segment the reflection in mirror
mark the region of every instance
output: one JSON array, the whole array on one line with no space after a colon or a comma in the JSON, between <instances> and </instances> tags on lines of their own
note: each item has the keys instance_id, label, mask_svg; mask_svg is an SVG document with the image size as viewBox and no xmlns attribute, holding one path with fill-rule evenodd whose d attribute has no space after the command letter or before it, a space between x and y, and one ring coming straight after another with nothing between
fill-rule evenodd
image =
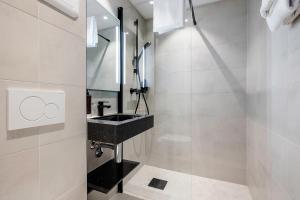
<instances>
[{"instance_id":1,"label":"reflection in mirror","mask_svg":"<svg viewBox=\"0 0 300 200\"><path fill-rule=\"evenodd\" d=\"M119 20L104 8L95 0L88 0L87 11L88 20L87 25L87 83L87 89L93 90L114 91L120 91L120 54L119 56L120 49L120 33Z\"/></svg>"},{"instance_id":2,"label":"reflection in mirror","mask_svg":"<svg viewBox=\"0 0 300 200\"><path fill-rule=\"evenodd\" d=\"M135 105L134 113L136 114L138 112L139 108L145 105L146 110L146 114L150 114L150 112L147 100L147 96L149 93L149 84L150 76L149 78L150 67L153 63L151 61L153 57L151 55L152 50L151 48L153 43L151 39L147 41L147 39L140 30L145 26L144 20L140 20L143 22L139 24L139 19L136 19L132 24L134 25L134 29L131 33L133 36L133 41L130 42L131 46L133 46L132 62L132 66L134 70L133 78L135 79L135 82L130 89L130 93L131 95L135 94L137 98Z\"/></svg>"}]
</instances>

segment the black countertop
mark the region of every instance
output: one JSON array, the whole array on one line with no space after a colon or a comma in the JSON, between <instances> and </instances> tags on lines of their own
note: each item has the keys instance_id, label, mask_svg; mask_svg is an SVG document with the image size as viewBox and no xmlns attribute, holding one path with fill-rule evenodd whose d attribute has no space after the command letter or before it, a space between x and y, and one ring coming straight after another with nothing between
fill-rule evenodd
<instances>
[{"instance_id":1,"label":"black countertop","mask_svg":"<svg viewBox=\"0 0 300 200\"><path fill-rule=\"evenodd\" d=\"M137 115L133 118L122 121L115 121L93 118L88 119L88 139L116 145L121 143L147 130L151 129L154 125L154 115ZM109 116L104 117L110 117Z\"/></svg>"}]
</instances>

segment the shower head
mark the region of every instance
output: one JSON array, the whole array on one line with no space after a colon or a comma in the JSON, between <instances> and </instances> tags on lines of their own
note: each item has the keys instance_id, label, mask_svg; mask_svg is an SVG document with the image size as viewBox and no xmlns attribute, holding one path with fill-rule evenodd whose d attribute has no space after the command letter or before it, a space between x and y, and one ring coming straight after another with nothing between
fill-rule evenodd
<instances>
[{"instance_id":1,"label":"shower head","mask_svg":"<svg viewBox=\"0 0 300 200\"><path fill-rule=\"evenodd\" d=\"M139 62L142 56L145 52L144 51L151 46L151 42L146 42L143 47L143 48L140 53L137 57L138 58L136 58L138 62Z\"/></svg>"},{"instance_id":2,"label":"shower head","mask_svg":"<svg viewBox=\"0 0 300 200\"><path fill-rule=\"evenodd\" d=\"M144 46L144 49L146 49L151 46L151 42L147 42Z\"/></svg>"}]
</instances>

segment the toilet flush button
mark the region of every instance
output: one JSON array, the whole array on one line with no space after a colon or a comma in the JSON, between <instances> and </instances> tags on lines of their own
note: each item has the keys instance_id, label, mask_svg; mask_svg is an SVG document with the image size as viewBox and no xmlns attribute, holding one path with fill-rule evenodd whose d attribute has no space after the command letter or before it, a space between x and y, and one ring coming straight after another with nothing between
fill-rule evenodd
<instances>
[{"instance_id":1,"label":"toilet flush button","mask_svg":"<svg viewBox=\"0 0 300 200\"><path fill-rule=\"evenodd\" d=\"M49 125L63 123L65 122L65 94L63 91L41 90L28 89L18 88L7 88L7 97L8 103L7 108L7 130L13 130Z\"/></svg>"},{"instance_id":2,"label":"toilet flush button","mask_svg":"<svg viewBox=\"0 0 300 200\"><path fill-rule=\"evenodd\" d=\"M20 107L20 113L22 117L26 120L31 121L36 121L42 118L44 114L45 103L43 101L40 97L32 96L28 97L27 97L21 102Z\"/></svg>"},{"instance_id":3,"label":"toilet flush button","mask_svg":"<svg viewBox=\"0 0 300 200\"><path fill-rule=\"evenodd\" d=\"M59 112L59 107L54 103L50 103L46 105L45 108L45 114L44 112L45 116L49 119L53 119L56 118Z\"/></svg>"}]
</instances>

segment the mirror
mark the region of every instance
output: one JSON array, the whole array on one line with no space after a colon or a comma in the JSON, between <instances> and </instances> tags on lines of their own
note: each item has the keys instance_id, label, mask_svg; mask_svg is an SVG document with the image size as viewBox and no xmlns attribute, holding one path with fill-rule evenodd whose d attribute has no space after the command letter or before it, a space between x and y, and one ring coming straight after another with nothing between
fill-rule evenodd
<instances>
[{"instance_id":1,"label":"mirror","mask_svg":"<svg viewBox=\"0 0 300 200\"><path fill-rule=\"evenodd\" d=\"M93 90L112 91L120 91L120 54L120 33L119 20L97 2L97 0L87 0L87 15L88 19L87 24L87 58L87 89Z\"/></svg>"}]
</instances>

